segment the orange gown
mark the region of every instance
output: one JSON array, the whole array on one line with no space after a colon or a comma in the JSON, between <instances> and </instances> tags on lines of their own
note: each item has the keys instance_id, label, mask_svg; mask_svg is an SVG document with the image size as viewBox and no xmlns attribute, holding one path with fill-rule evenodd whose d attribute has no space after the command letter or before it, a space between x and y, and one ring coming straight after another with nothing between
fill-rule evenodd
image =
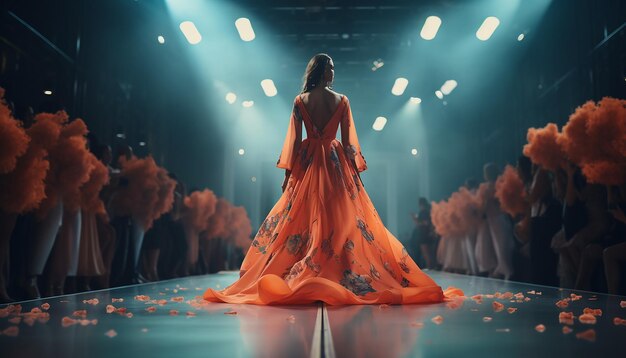
<instances>
[{"instance_id":1,"label":"orange gown","mask_svg":"<svg viewBox=\"0 0 626 358\"><path fill-rule=\"evenodd\" d=\"M403 246L385 227L364 188L359 173L367 168L359 143L348 99L344 95L334 114L323 129L318 129L312 121L299 95L295 100L285 141L277 166L291 171L286 190L264 220L242 264L239 279L224 290L218 291L208 288L204 294L204 299L215 302L262 304L305 304L321 301L331 305L354 304L382 304L434 303L443 301L445 296L456 296L464 294L456 289L443 290L429 276L422 272ZM302 123L306 126L308 137L302 142ZM335 138L341 125L341 142Z\"/></svg>"}]
</instances>

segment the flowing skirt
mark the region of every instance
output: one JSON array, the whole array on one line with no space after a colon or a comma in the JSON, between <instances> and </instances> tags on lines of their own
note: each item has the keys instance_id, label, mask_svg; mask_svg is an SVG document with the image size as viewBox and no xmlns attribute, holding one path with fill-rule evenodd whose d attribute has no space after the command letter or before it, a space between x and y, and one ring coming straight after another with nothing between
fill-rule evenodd
<instances>
[{"instance_id":1,"label":"flowing skirt","mask_svg":"<svg viewBox=\"0 0 626 358\"><path fill-rule=\"evenodd\" d=\"M366 192L354 167L348 159L340 142L334 139L308 139L303 142L294 164L287 188L261 225L241 267L240 279L222 291L207 290L203 296L207 301L237 303L266 304L304 304L322 301L332 305L351 304L396 304L440 302L444 300L444 292L429 276L422 272L399 241L386 229ZM459 289L448 289L445 296L463 295Z\"/></svg>"}]
</instances>

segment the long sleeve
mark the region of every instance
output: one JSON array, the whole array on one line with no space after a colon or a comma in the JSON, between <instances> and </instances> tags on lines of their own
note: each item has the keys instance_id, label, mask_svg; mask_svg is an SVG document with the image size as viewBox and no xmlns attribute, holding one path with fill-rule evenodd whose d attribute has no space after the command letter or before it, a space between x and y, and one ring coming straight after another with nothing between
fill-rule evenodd
<instances>
[{"instance_id":1,"label":"long sleeve","mask_svg":"<svg viewBox=\"0 0 626 358\"><path fill-rule=\"evenodd\" d=\"M296 100L294 101L292 113L290 117L289 125L283 146L283 147L276 166L283 169L292 170L293 161L299 150L302 140L302 116Z\"/></svg>"},{"instance_id":2,"label":"long sleeve","mask_svg":"<svg viewBox=\"0 0 626 358\"><path fill-rule=\"evenodd\" d=\"M353 159L358 172L366 171L367 167L365 159L362 154L358 139L353 117L348 99L346 98L346 102L344 112L341 121L341 133L342 143L349 158Z\"/></svg>"}]
</instances>

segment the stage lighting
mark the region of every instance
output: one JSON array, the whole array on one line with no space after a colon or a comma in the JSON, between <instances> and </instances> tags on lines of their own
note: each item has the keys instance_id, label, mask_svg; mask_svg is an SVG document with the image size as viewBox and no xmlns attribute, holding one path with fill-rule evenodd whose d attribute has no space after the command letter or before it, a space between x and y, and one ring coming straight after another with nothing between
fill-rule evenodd
<instances>
[{"instance_id":1,"label":"stage lighting","mask_svg":"<svg viewBox=\"0 0 626 358\"><path fill-rule=\"evenodd\" d=\"M380 68L384 66L384 64L383 60L379 58L380 59L376 59L378 60L373 61L373 64L372 71L375 71Z\"/></svg>"},{"instance_id":2,"label":"stage lighting","mask_svg":"<svg viewBox=\"0 0 626 358\"><path fill-rule=\"evenodd\" d=\"M193 22L189 21L184 21L179 26L185 37L190 44L194 45L199 43L202 39L202 37L198 30Z\"/></svg>"},{"instance_id":3,"label":"stage lighting","mask_svg":"<svg viewBox=\"0 0 626 358\"><path fill-rule=\"evenodd\" d=\"M277 94L277 90L274 83L271 79L265 79L261 81L261 85L266 96L271 97L276 96Z\"/></svg>"},{"instance_id":4,"label":"stage lighting","mask_svg":"<svg viewBox=\"0 0 626 358\"><path fill-rule=\"evenodd\" d=\"M244 101L242 102L242 106L248 108L252 107L254 105L254 101L250 100L248 101Z\"/></svg>"},{"instance_id":5,"label":"stage lighting","mask_svg":"<svg viewBox=\"0 0 626 358\"><path fill-rule=\"evenodd\" d=\"M408 84L408 80L405 78L399 77L401 78L397 78L391 91L393 95L399 96L403 94Z\"/></svg>"},{"instance_id":6,"label":"stage lighting","mask_svg":"<svg viewBox=\"0 0 626 358\"><path fill-rule=\"evenodd\" d=\"M453 80L448 80L442 85L441 90L441 92L445 95L449 95L457 86L458 85L457 81Z\"/></svg>"},{"instance_id":7,"label":"stage lighting","mask_svg":"<svg viewBox=\"0 0 626 358\"><path fill-rule=\"evenodd\" d=\"M117 138L124 139L126 137L124 133L117 133L116 136Z\"/></svg>"},{"instance_id":8,"label":"stage lighting","mask_svg":"<svg viewBox=\"0 0 626 358\"><path fill-rule=\"evenodd\" d=\"M227 93L225 97L226 101L230 104L234 104L237 98L236 94L235 94L231 92Z\"/></svg>"},{"instance_id":9,"label":"stage lighting","mask_svg":"<svg viewBox=\"0 0 626 358\"><path fill-rule=\"evenodd\" d=\"M484 41L488 40L492 35L500 23L499 18L491 16L486 18L476 33L476 36L479 40Z\"/></svg>"},{"instance_id":10,"label":"stage lighting","mask_svg":"<svg viewBox=\"0 0 626 358\"><path fill-rule=\"evenodd\" d=\"M410 103L415 104L420 104L422 102L421 98L417 97L410 97Z\"/></svg>"},{"instance_id":11,"label":"stage lighting","mask_svg":"<svg viewBox=\"0 0 626 358\"><path fill-rule=\"evenodd\" d=\"M238 151L238 154L242 156L245 154L245 150L242 148L241 147Z\"/></svg>"},{"instance_id":12,"label":"stage lighting","mask_svg":"<svg viewBox=\"0 0 626 358\"><path fill-rule=\"evenodd\" d=\"M255 34L251 24L250 20L246 18L240 18L235 21L235 24L241 39L246 42L248 42L254 40L255 36Z\"/></svg>"},{"instance_id":13,"label":"stage lighting","mask_svg":"<svg viewBox=\"0 0 626 358\"><path fill-rule=\"evenodd\" d=\"M146 146L146 142L142 141L141 141L137 144L142 147Z\"/></svg>"},{"instance_id":14,"label":"stage lighting","mask_svg":"<svg viewBox=\"0 0 626 358\"><path fill-rule=\"evenodd\" d=\"M44 90L44 94L50 96L54 93L50 90Z\"/></svg>"},{"instance_id":15,"label":"stage lighting","mask_svg":"<svg viewBox=\"0 0 626 358\"><path fill-rule=\"evenodd\" d=\"M378 116L373 124L372 128L377 131L382 131L385 126L387 122L387 119L384 117L380 116L379 118Z\"/></svg>"},{"instance_id":16,"label":"stage lighting","mask_svg":"<svg viewBox=\"0 0 626 358\"><path fill-rule=\"evenodd\" d=\"M411 153L412 155L417 156L419 153L417 149L416 148L412 148L414 149L411 149Z\"/></svg>"},{"instance_id":17,"label":"stage lighting","mask_svg":"<svg viewBox=\"0 0 626 358\"><path fill-rule=\"evenodd\" d=\"M522 33L518 35L517 40L521 42L525 37L525 35L526 34Z\"/></svg>"},{"instance_id":18,"label":"stage lighting","mask_svg":"<svg viewBox=\"0 0 626 358\"><path fill-rule=\"evenodd\" d=\"M253 183L257 181L257 179L254 175L252 178L251 176L251 180Z\"/></svg>"},{"instance_id":19,"label":"stage lighting","mask_svg":"<svg viewBox=\"0 0 626 358\"><path fill-rule=\"evenodd\" d=\"M421 37L426 40L430 40L434 39L439 29L442 22L440 18L436 16L429 16L426 20L420 33Z\"/></svg>"},{"instance_id":20,"label":"stage lighting","mask_svg":"<svg viewBox=\"0 0 626 358\"><path fill-rule=\"evenodd\" d=\"M436 98L443 99L443 95L444 96L442 92L440 90L436 90L438 91L435 91L435 95L438 97Z\"/></svg>"},{"instance_id":21,"label":"stage lighting","mask_svg":"<svg viewBox=\"0 0 626 358\"><path fill-rule=\"evenodd\" d=\"M160 34L157 38L159 44L164 44L165 42L165 38L161 35Z\"/></svg>"}]
</instances>

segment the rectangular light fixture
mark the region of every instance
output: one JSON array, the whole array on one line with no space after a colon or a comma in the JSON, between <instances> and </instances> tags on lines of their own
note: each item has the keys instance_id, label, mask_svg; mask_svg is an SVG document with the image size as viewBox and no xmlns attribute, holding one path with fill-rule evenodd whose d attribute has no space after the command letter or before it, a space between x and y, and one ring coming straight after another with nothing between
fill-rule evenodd
<instances>
[{"instance_id":1,"label":"rectangular light fixture","mask_svg":"<svg viewBox=\"0 0 626 358\"><path fill-rule=\"evenodd\" d=\"M458 84L457 81L453 80L447 80L442 86L440 90L444 95L448 95L456 88Z\"/></svg>"},{"instance_id":2,"label":"rectangular light fixture","mask_svg":"<svg viewBox=\"0 0 626 358\"><path fill-rule=\"evenodd\" d=\"M261 85L266 96L271 97L276 96L277 94L277 90L274 83L271 79L265 79L261 81Z\"/></svg>"},{"instance_id":3,"label":"rectangular light fixture","mask_svg":"<svg viewBox=\"0 0 626 358\"><path fill-rule=\"evenodd\" d=\"M426 20L424 24L420 33L421 37L426 40L430 40L434 39L439 29L442 22L440 18L436 16L429 16Z\"/></svg>"},{"instance_id":4,"label":"rectangular light fixture","mask_svg":"<svg viewBox=\"0 0 626 358\"><path fill-rule=\"evenodd\" d=\"M387 122L387 119L384 117L380 116L379 118L378 116L373 124L372 128L377 131L382 131L385 126Z\"/></svg>"},{"instance_id":5,"label":"rectangular light fixture","mask_svg":"<svg viewBox=\"0 0 626 358\"><path fill-rule=\"evenodd\" d=\"M401 78L397 78L393 86L391 91L393 95L399 96L403 94L405 90L408 85L408 80L405 78L399 77Z\"/></svg>"},{"instance_id":6,"label":"rectangular light fixture","mask_svg":"<svg viewBox=\"0 0 626 358\"><path fill-rule=\"evenodd\" d=\"M248 42L254 40L255 36L255 34L250 21L248 18L240 18L235 21L235 25L238 31L240 37L243 41Z\"/></svg>"},{"instance_id":7,"label":"rectangular light fixture","mask_svg":"<svg viewBox=\"0 0 626 358\"><path fill-rule=\"evenodd\" d=\"M202 39L202 37L198 30L193 22L189 21L184 21L179 26L185 37L190 44L195 45L199 43Z\"/></svg>"},{"instance_id":8,"label":"rectangular light fixture","mask_svg":"<svg viewBox=\"0 0 626 358\"><path fill-rule=\"evenodd\" d=\"M500 22L498 18L493 16L491 16L486 18L476 33L476 36L479 40L484 41L488 40L492 35L498 26L499 26Z\"/></svg>"}]
</instances>

